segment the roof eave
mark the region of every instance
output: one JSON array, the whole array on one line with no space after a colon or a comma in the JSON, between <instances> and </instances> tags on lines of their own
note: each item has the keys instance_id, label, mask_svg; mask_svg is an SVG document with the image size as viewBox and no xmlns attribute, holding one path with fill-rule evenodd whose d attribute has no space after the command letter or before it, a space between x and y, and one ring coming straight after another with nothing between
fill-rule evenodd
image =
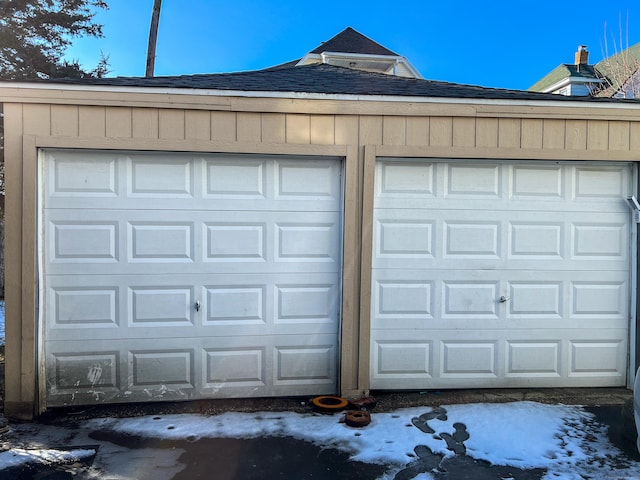
<instances>
[{"instance_id":1,"label":"roof eave","mask_svg":"<svg viewBox=\"0 0 640 480\"><path fill-rule=\"evenodd\" d=\"M333 94L301 92L289 92L234 90L157 87L146 87L64 84L17 82L0 82L0 100L3 96L1 91L11 89L85 92L95 96L96 93L111 93L149 95L179 95L199 97L205 96L216 97L269 98L279 99L324 100L337 101L412 103L437 103L503 105L526 106L550 106L583 107L587 106L596 108L601 107L636 108L640 105L635 102L616 102L612 101L592 102L586 103L579 100L569 100L567 96L557 100L547 98L539 99L488 98L484 97L403 96L393 95ZM21 104L20 97L14 93L3 98L6 103L8 98ZM37 101L42 102L42 96L38 94Z\"/></svg>"},{"instance_id":2,"label":"roof eave","mask_svg":"<svg viewBox=\"0 0 640 480\"><path fill-rule=\"evenodd\" d=\"M422 75L411 63L406 57L400 56L366 54L325 51L320 54L308 53L295 65L300 66L315 63L340 64L344 62L344 65L338 65L348 68L358 68L349 65L352 63L356 64L359 61L378 63L387 66L388 69L400 64L409 71L413 78L423 79Z\"/></svg>"},{"instance_id":3,"label":"roof eave","mask_svg":"<svg viewBox=\"0 0 640 480\"><path fill-rule=\"evenodd\" d=\"M570 85L602 84L604 80L596 78L574 77L566 77L561 80L540 91L542 93L551 93L564 87Z\"/></svg>"}]
</instances>

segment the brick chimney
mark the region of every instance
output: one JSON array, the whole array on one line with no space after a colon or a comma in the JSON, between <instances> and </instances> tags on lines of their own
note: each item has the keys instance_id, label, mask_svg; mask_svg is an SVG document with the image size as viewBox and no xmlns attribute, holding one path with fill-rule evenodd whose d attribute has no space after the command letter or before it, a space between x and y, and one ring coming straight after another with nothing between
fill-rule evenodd
<instances>
[{"instance_id":1,"label":"brick chimney","mask_svg":"<svg viewBox=\"0 0 640 480\"><path fill-rule=\"evenodd\" d=\"M583 45L582 45L578 47L578 51L575 54L575 65L587 65L588 63L588 59L589 53L587 50L587 46Z\"/></svg>"}]
</instances>

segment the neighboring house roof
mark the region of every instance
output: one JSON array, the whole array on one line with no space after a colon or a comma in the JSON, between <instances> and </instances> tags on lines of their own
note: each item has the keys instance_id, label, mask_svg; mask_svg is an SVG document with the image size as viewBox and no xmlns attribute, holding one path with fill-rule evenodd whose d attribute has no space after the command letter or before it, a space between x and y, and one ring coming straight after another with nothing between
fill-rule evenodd
<instances>
[{"instance_id":1,"label":"neighboring house roof","mask_svg":"<svg viewBox=\"0 0 640 480\"><path fill-rule=\"evenodd\" d=\"M555 85L559 84L563 80L570 77L577 78L582 78L586 80L592 80L596 77L597 73L594 65L561 64L554 69L529 88L529 91L544 92Z\"/></svg>"},{"instance_id":2,"label":"neighboring house roof","mask_svg":"<svg viewBox=\"0 0 640 480\"><path fill-rule=\"evenodd\" d=\"M298 94L343 95L363 97L373 96L455 98L462 99L547 100L595 100L590 98L562 97L556 95L527 91L502 89L427 80L421 78L407 60L349 27L331 39L317 47L300 60L295 60L261 70L227 73L183 75L175 76L96 78L37 80L32 83L77 85L101 87L155 88L172 89L194 89L227 92L231 95L240 93L247 94ZM326 48L334 49L338 52L326 52Z\"/></svg>"},{"instance_id":3,"label":"neighboring house roof","mask_svg":"<svg viewBox=\"0 0 640 480\"><path fill-rule=\"evenodd\" d=\"M561 64L546 75L529 88L530 91L558 93L562 87L569 85L582 85L587 87L586 94L601 97L612 97L619 96L637 76L640 65L640 42L618 53L608 57L595 64L581 63L578 59L581 50L587 47L581 47L576 56L576 64ZM588 53L585 49L584 61L588 58Z\"/></svg>"}]
</instances>

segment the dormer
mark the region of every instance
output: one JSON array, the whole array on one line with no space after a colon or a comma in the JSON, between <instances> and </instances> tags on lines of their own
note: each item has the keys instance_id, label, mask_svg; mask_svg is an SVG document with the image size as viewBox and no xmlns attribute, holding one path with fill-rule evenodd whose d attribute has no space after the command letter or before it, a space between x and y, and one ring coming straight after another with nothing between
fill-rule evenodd
<instances>
[{"instance_id":1,"label":"dormer","mask_svg":"<svg viewBox=\"0 0 640 480\"><path fill-rule=\"evenodd\" d=\"M391 51L349 27L305 55L296 65L304 65L320 63L372 72L411 78L423 78L417 70L406 58Z\"/></svg>"}]
</instances>

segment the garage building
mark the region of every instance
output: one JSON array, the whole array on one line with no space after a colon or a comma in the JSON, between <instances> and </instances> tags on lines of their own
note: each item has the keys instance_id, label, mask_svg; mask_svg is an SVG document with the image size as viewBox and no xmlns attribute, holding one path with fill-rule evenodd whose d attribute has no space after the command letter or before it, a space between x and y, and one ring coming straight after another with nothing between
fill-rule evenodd
<instances>
[{"instance_id":1,"label":"garage building","mask_svg":"<svg viewBox=\"0 0 640 480\"><path fill-rule=\"evenodd\" d=\"M26 419L54 406L235 397L358 395L368 391L499 387L629 386L636 366L637 227L627 198L638 195L637 161L640 157L640 111L636 102L566 97L423 80L409 61L349 28L295 62L253 72L149 78L117 78L0 83L0 100L4 104L6 181L6 415Z\"/></svg>"}]
</instances>

